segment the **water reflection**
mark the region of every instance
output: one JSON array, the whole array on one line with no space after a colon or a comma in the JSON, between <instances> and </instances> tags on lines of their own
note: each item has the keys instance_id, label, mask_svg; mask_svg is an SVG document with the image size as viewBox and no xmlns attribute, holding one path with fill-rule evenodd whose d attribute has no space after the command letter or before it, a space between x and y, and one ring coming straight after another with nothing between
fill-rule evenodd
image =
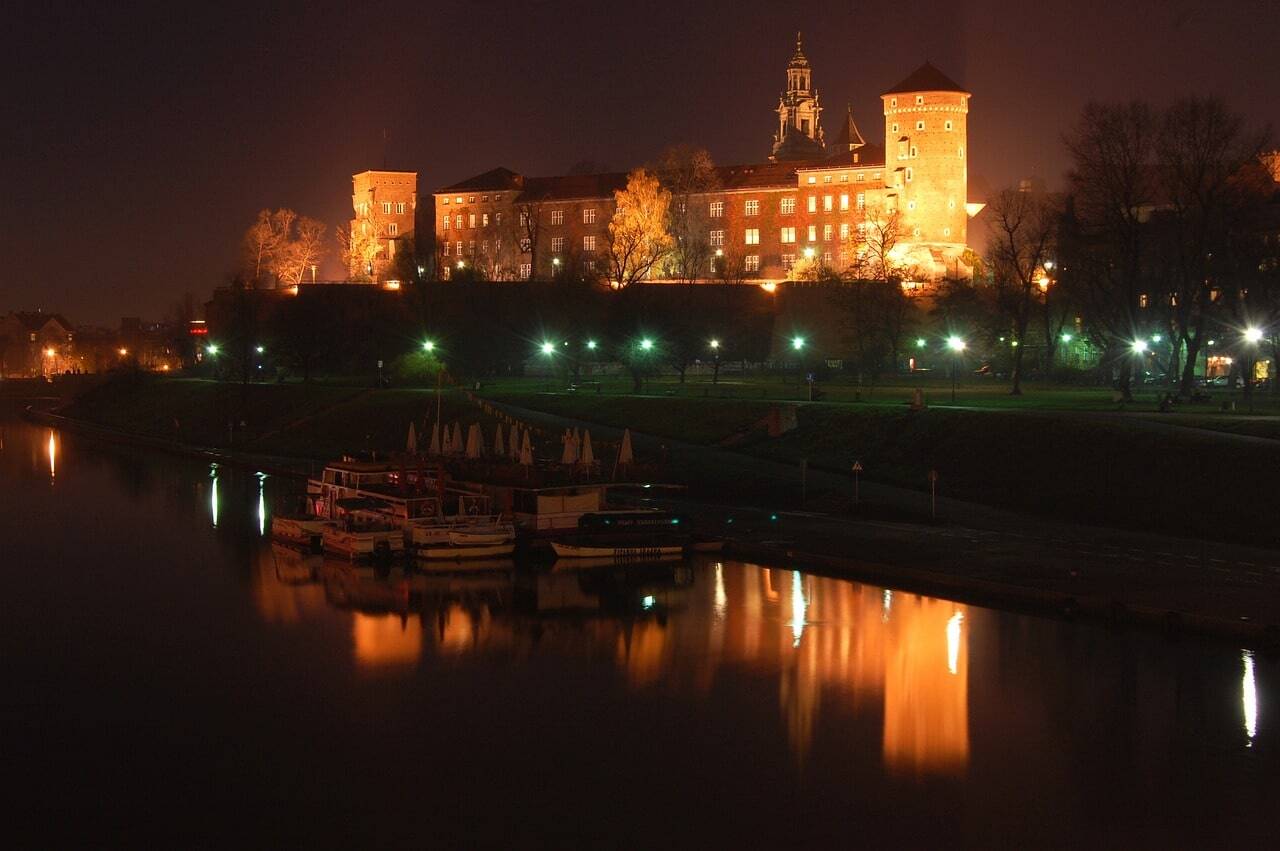
<instances>
[{"instance_id":1,"label":"water reflection","mask_svg":"<svg viewBox=\"0 0 1280 851\"><path fill-rule=\"evenodd\" d=\"M1242 687L1242 706L1245 732L1249 740L1248 746L1252 747L1257 734L1258 706L1256 688L1254 654L1249 650L1242 650L1242 660L1244 669Z\"/></svg>"},{"instance_id":2,"label":"water reflection","mask_svg":"<svg viewBox=\"0 0 1280 851\"><path fill-rule=\"evenodd\" d=\"M56 459L57 451L54 431L50 430L48 435L47 444L47 454L48 458L49 474L51 482L56 478Z\"/></svg>"},{"instance_id":3,"label":"water reflection","mask_svg":"<svg viewBox=\"0 0 1280 851\"><path fill-rule=\"evenodd\" d=\"M218 526L219 511L218 474L218 468L217 464L212 464L210 470L210 509L212 525L216 529Z\"/></svg>"},{"instance_id":4,"label":"water reflection","mask_svg":"<svg viewBox=\"0 0 1280 851\"><path fill-rule=\"evenodd\" d=\"M258 486L258 491L257 510L256 514L259 537L265 535L266 521L265 488L266 473L257 472Z\"/></svg>"},{"instance_id":5,"label":"water reflection","mask_svg":"<svg viewBox=\"0 0 1280 851\"><path fill-rule=\"evenodd\" d=\"M522 659L541 654L590 659L608 655L629 689L662 688L706 694L718 679L747 673L776 679L781 720L792 752L800 762L809 754L819 718L828 713L837 719L882 725L882 761L893 772L913 774L963 772L969 755L967 621L964 605L899 593L890 617L883 589L750 564L718 562L692 566L680 561L629 566L564 567L542 572L516 571L509 562L471 573L427 572L399 566L383 569L297 553L275 545L259 559L254 591L263 617L279 624L349 612L353 659L359 668L370 670L409 666L424 659L495 653Z\"/></svg>"}]
</instances>

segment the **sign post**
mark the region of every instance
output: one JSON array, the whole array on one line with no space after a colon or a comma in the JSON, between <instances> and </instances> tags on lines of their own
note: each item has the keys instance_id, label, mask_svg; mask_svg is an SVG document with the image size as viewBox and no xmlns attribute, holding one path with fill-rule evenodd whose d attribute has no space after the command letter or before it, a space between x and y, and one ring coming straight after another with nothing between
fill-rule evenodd
<instances>
[{"instance_id":1,"label":"sign post","mask_svg":"<svg viewBox=\"0 0 1280 851\"><path fill-rule=\"evenodd\" d=\"M938 479L938 474L936 469L931 469L928 476L931 488L931 519L936 520L936 486Z\"/></svg>"},{"instance_id":2,"label":"sign post","mask_svg":"<svg viewBox=\"0 0 1280 851\"><path fill-rule=\"evenodd\" d=\"M854 504L856 507L859 503L859 478L860 474L863 470L863 467L859 461L855 461L852 467L852 471L854 482Z\"/></svg>"}]
</instances>

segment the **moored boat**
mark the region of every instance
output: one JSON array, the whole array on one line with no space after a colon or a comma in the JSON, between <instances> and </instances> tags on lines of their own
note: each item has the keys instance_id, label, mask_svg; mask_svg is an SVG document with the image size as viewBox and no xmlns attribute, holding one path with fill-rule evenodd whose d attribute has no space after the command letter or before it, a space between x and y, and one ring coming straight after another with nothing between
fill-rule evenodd
<instances>
[{"instance_id":1,"label":"moored boat","mask_svg":"<svg viewBox=\"0 0 1280 851\"><path fill-rule=\"evenodd\" d=\"M463 520L430 522L422 521L411 524L406 529L406 541L418 558L455 560L479 558L493 558L511 555L515 550L516 532L514 525L502 522L498 517L470 518Z\"/></svg>"},{"instance_id":2,"label":"moored boat","mask_svg":"<svg viewBox=\"0 0 1280 851\"><path fill-rule=\"evenodd\" d=\"M574 558L625 560L648 560L681 555L685 549L682 544L667 545L645 545L641 544L629 545L584 545L552 541L551 547L558 558Z\"/></svg>"},{"instance_id":3,"label":"moored boat","mask_svg":"<svg viewBox=\"0 0 1280 851\"><path fill-rule=\"evenodd\" d=\"M328 552L346 556L351 559L374 557L386 558L404 552L404 531L379 512L351 505L355 500L344 500L339 503L346 503L338 521L326 524L322 534L323 547Z\"/></svg>"},{"instance_id":4,"label":"moored boat","mask_svg":"<svg viewBox=\"0 0 1280 851\"><path fill-rule=\"evenodd\" d=\"M331 523L320 518L274 515L271 521L271 534L273 539L280 543L301 548L317 554L323 550L323 530Z\"/></svg>"}]
</instances>

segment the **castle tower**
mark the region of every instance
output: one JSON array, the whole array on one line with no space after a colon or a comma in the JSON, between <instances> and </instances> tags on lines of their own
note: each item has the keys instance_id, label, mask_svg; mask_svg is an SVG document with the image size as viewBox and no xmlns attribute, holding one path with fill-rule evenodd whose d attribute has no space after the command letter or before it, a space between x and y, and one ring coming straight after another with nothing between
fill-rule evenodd
<instances>
[{"instance_id":1,"label":"castle tower","mask_svg":"<svg viewBox=\"0 0 1280 851\"><path fill-rule=\"evenodd\" d=\"M970 93L928 62L882 95L885 119L886 199L891 199L901 217L900 240L906 243L940 247L946 254L963 252L967 237L967 116Z\"/></svg>"},{"instance_id":2,"label":"castle tower","mask_svg":"<svg viewBox=\"0 0 1280 851\"><path fill-rule=\"evenodd\" d=\"M802 50L801 35L797 32L796 47L787 69L787 90L782 94L777 108L778 120L778 129L775 135L770 159L774 161L799 160L821 157L825 150L825 142L820 123L821 108L817 91L812 86L810 65Z\"/></svg>"}]
</instances>

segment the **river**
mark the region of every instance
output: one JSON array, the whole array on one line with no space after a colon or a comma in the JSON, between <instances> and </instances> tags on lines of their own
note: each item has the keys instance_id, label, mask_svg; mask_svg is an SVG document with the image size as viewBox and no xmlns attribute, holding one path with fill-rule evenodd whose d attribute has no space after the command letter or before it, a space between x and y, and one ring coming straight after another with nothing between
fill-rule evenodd
<instances>
[{"instance_id":1,"label":"river","mask_svg":"<svg viewBox=\"0 0 1280 851\"><path fill-rule=\"evenodd\" d=\"M6 668L3 759L26 832L84 831L104 844L155 831L184 844L266 843L547 846L911 845L1202 847L1276 840L1280 707L1280 663L1255 649L1140 630L1032 617L805 573L791 567L708 558L629 569L507 569L457 574L367 568L274 548L267 535L272 507L296 493L297 482L92 442L11 419L0 420L0 537L7 602L0 629Z\"/></svg>"}]
</instances>

